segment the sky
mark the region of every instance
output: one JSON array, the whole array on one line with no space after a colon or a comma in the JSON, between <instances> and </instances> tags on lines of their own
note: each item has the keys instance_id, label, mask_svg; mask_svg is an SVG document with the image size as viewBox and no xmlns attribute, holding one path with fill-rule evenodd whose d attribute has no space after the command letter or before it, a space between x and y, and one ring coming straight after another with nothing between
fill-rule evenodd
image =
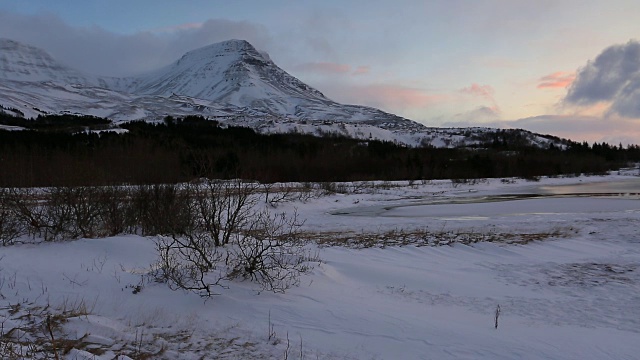
<instances>
[{"instance_id":1,"label":"sky","mask_svg":"<svg viewBox=\"0 0 640 360\"><path fill-rule=\"evenodd\" d=\"M79 70L100 75L126 76L152 70L171 63L187 51L227 39L244 39L268 54L277 65L338 102L373 106L431 126L484 126L525 129L580 141L640 144L640 47L639 2L634 0L544 0L530 1L508 0L353 0L349 1L273 0L182 0L64 0L0 0L0 36L40 47L62 62Z\"/></svg>"}]
</instances>

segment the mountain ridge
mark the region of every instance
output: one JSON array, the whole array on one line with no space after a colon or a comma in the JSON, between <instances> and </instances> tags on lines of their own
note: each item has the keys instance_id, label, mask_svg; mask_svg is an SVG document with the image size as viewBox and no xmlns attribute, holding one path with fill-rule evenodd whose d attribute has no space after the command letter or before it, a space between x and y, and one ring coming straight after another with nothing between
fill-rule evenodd
<instances>
[{"instance_id":1,"label":"mountain ridge","mask_svg":"<svg viewBox=\"0 0 640 360\"><path fill-rule=\"evenodd\" d=\"M213 105L229 105L247 110L249 115L266 114L304 120L364 121L371 119L389 118L396 121L412 121L380 110L364 106L340 104L326 97L323 93L299 80L280 68L263 52L259 52L246 40L229 40L205 46L185 53L181 58L162 68L139 75L119 78L98 76L82 73L60 63L43 50L8 39L0 39L0 47L3 51L0 78L9 81L40 82L51 82L61 85L95 87L137 96L164 96L179 95L209 101Z\"/></svg>"},{"instance_id":2,"label":"mountain ridge","mask_svg":"<svg viewBox=\"0 0 640 360\"><path fill-rule=\"evenodd\" d=\"M141 75L121 78L96 76L77 71L58 62L44 50L7 39L0 39L0 99L1 111L16 109L16 115L28 118L51 113L65 113L103 117L119 121L141 120L159 121L168 115L176 116L199 115L237 126L248 126L263 132L277 132L296 131L315 134L331 133L366 139L370 138L401 143L411 146L447 146L465 141L458 130L432 128L408 119L370 107L337 103L280 68L263 52L258 51L247 41L234 39L208 45L188 52L167 66ZM534 140L543 145L550 141L544 137L531 135ZM486 130L473 130L480 137ZM474 142L471 136L467 142Z\"/></svg>"},{"instance_id":3,"label":"mountain ridge","mask_svg":"<svg viewBox=\"0 0 640 360\"><path fill-rule=\"evenodd\" d=\"M19 81L53 81L71 84L93 84L91 76L82 73L58 62L45 51L36 47L5 38L0 38L0 79L4 80Z\"/></svg>"}]
</instances>

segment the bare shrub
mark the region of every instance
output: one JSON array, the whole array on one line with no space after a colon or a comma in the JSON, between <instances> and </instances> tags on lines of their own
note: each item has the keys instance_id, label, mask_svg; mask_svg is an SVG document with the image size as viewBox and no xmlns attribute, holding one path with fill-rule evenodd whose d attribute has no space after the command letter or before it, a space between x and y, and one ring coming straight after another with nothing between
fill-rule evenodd
<instances>
[{"instance_id":1,"label":"bare shrub","mask_svg":"<svg viewBox=\"0 0 640 360\"><path fill-rule=\"evenodd\" d=\"M320 188L323 192L325 195L334 194L338 192L337 185L335 182L323 182L321 183L320 184Z\"/></svg>"},{"instance_id":2,"label":"bare shrub","mask_svg":"<svg viewBox=\"0 0 640 360\"><path fill-rule=\"evenodd\" d=\"M308 262L310 258L305 250L305 243L301 237L300 228L302 224L296 214L289 218L285 213L274 214L264 211L256 215L249 225L251 226L241 235L237 237L237 242L232 249L232 255L229 259L230 278L241 277L254 281L261 285L264 291L283 292L293 286L298 285L300 275L309 269Z\"/></svg>"},{"instance_id":3,"label":"bare shrub","mask_svg":"<svg viewBox=\"0 0 640 360\"><path fill-rule=\"evenodd\" d=\"M40 190L32 189L0 189L0 240L4 244L10 244L18 236L26 235L46 241L57 241L75 239L82 237L91 238L116 235L133 229L137 220L132 215L131 194L129 190L116 187L83 187L54 187Z\"/></svg>"},{"instance_id":4,"label":"bare shrub","mask_svg":"<svg viewBox=\"0 0 640 360\"><path fill-rule=\"evenodd\" d=\"M215 246L222 246L229 243L233 234L248 226L254 215L254 208L258 201L258 187L257 183L244 182L240 180L221 181L217 180L208 180L199 186L190 185L191 192L194 200L194 214L197 219L196 232L204 232Z\"/></svg>"},{"instance_id":5,"label":"bare shrub","mask_svg":"<svg viewBox=\"0 0 640 360\"><path fill-rule=\"evenodd\" d=\"M133 221L138 224L143 235L158 235L181 234L187 233L192 225L191 215L189 187L183 188L173 184L163 185L140 185L133 190L131 207L131 216Z\"/></svg>"},{"instance_id":6,"label":"bare shrub","mask_svg":"<svg viewBox=\"0 0 640 360\"><path fill-rule=\"evenodd\" d=\"M10 215L14 215L16 220L22 227L27 236L34 237L41 236L44 232L45 225L42 220L44 216L44 212L42 196L32 189L17 189L7 189L4 198L5 205L11 209Z\"/></svg>"},{"instance_id":7,"label":"bare shrub","mask_svg":"<svg viewBox=\"0 0 640 360\"><path fill-rule=\"evenodd\" d=\"M56 237L62 237L73 239L82 237L89 238L93 238L104 235L101 220L101 215L103 211L101 199L101 189L97 187L79 186L81 187L60 187L50 188L46 190L47 197L46 210L46 220L56 231Z\"/></svg>"},{"instance_id":8,"label":"bare shrub","mask_svg":"<svg viewBox=\"0 0 640 360\"><path fill-rule=\"evenodd\" d=\"M304 251L304 242L300 240L299 231L300 223L295 215L290 219L283 214L273 215L267 212L258 212L255 207L259 201L258 185L237 180L231 181L207 181L202 184L189 186L190 202L189 207L193 216L192 224L182 232L176 231L166 236L158 237L156 245L159 257L154 275L158 280L166 282L174 289L183 289L196 292L202 296L208 297L214 294L213 289L223 285L223 281L240 278L252 280L261 285L264 290L282 292L298 283L299 275L308 269L307 262L311 257Z\"/></svg>"},{"instance_id":9,"label":"bare shrub","mask_svg":"<svg viewBox=\"0 0 640 360\"><path fill-rule=\"evenodd\" d=\"M204 297L214 296L213 287L222 286L221 282L227 277L222 270L217 274L213 274L224 262L225 254L220 247L213 245L205 234L199 233L194 233L181 236L162 236L157 238L156 247L159 257L152 275L159 281L167 283L174 290L181 289L195 292Z\"/></svg>"},{"instance_id":10,"label":"bare shrub","mask_svg":"<svg viewBox=\"0 0 640 360\"><path fill-rule=\"evenodd\" d=\"M39 237L46 241L59 241L65 239L74 239L80 237L95 237L98 233L99 224L98 219L99 211L94 189L86 187L56 187L38 191L31 189L13 189L6 200L11 210L11 215L23 228L25 233L33 237Z\"/></svg>"},{"instance_id":11,"label":"bare shrub","mask_svg":"<svg viewBox=\"0 0 640 360\"><path fill-rule=\"evenodd\" d=\"M13 195L8 189L0 188L0 245L4 246L13 244L19 237L25 233L24 228L18 218L15 207L13 206L14 202L11 198Z\"/></svg>"},{"instance_id":12,"label":"bare shrub","mask_svg":"<svg viewBox=\"0 0 640 360\"><path fill-rule=\"evenodd\" d=\"M354 194L368 193L366 192L372 193L375 187L374 183L370 181L362 181L358 182L353 182L352 184L353 190L352 190Z\"/></svg>"},{"instance_id":13,"label":"bare shrub","mask_svg":"<svg viewBox=\"0 0 640 360\"><path fill-rule=\"evenodd\" d=\"M281 203L293 201L298 199L302 200L307 194L303 195L302 189L296 189L291 186L287 185L283 185L263 184L262 187L264 193L265 199L265 203L269 204L271 207L275 208Z\"/></svg>"},{"instance_id":14,"label":"bare shrub","mask_svg":"<svg viewBox=\"0 0 640 360\"><path fill-rule=\"evenodd\" d=\"M127 188L122 188L115 186L107 186L100 189L99 202L101 210L99 215L103 233L108 236L113 236L129 232L135 232L135 228L137 224L133 208L133 194L131 190Z\"/></svg>"}]
</instances>

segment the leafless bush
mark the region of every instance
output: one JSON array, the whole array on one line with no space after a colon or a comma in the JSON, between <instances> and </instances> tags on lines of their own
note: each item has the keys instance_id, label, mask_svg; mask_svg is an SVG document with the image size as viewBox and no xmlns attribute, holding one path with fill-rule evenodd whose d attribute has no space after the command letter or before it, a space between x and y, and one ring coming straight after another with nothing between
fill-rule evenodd
<instances>
[{"instance_id":1,"label":"leafless bush","mask_svg":"<svg viewBox=\"0 0 640 360\"><path fill-rule=\"evenodd\" d=\"M204 297L214 296L213 288L220 285L227 275L221 270L216 274L212 273L219 269L224 262L226 254L221 247L217 247L206 234L194 232L180 236L176 235L158 237L156 247L159 257L156 267L152 275L158 280L167 283L173 290L181 289L195 292Z\"/></svg>"},{"instance_id":2,"label":"leafless bush","mask_svg":"<svg viewBox=\"0 0 640 360\"><path fill-rule=\"evenodd\" d=\"M194 204L194 215L197 219L195 231L205 233L215 246L222 246L229 243L233 234L237 234L241 229L246 228L254 215L254 208L258 201L258 185L254 183L244 182L240 180L223 181L213 180L208 180L199 186L190 186Z\"/></svg>"},{"instance_id":3,"label":"leafless bush","mask_svg":"<svg viewBox=\"0 0 640 360\"><path fill-rule=\"evenodd\" d=\"M75 239L82 237L91 238L116 235L128 231L132 231L137 221L133 213L132 192L124 187L55 187L43 189L0 189L0 237L0 241L6 245L11 244L17 237L25 235L41 239L45 241L57 241Z\"/></svg>"},{"instance_id":4,"label":"leafless bush","mask_svg":"<svg viewBox=\"0 0 640 360\"><path fill-rule=\"evenodd\" d=\"M25 233L24 228L19 220L11 198L13 195L8 189L0 188L0 245L4 246L13 244L19 237Z\"/></svg>"},{"instance_id":5,"label":"leafless bush","mask_svg":"<svg viewBox=\"0 0 640 360\"><path fill-rule=\"evenodd\" d=\"M272 184L263 184L262 187L264 193L265 199L265 203L269 204L271 207L275 208L281 203L288 202L303 198L301 189L297 189L291 186L285 185L281 185L277 186Z\"/></svg>"},{"instance_id":6,"label":"leafless bush","mask_svg":"<svg viewBox=\"0 0 640 360\"><path fill-rule=\"evenodd\" d=\"M94 237L98 235L100 226L98 218L99 212L99 205L95 188L85 187L56 187L38 191L31 189L11 189L5 202L10 209L11 222L19 224L25 234L35 237L39 237L46 241L57 241L65 239L73 239L81 237Z\"/></svg>"},{"instance_id":7,"label":"leafless bush","mask_svg":"<svg viewBox=\"0 0 640 360\"><path fill-rule=\"evenodd\" d=\"M5 206L10 208L9 216L13 216L15 221L20 224L23 229L25 234L32 237L41 236L44 232L44 226L42 219L44 216L44 208L42 205L43 201L38 193L32 189L14 189L6 189L4 198Z\"/></svg>"},{"instance_id":8,"label":"leafless bush","mask_svg":"<svg viewBox=\"0 0 640 360\"><path fill-rule=\"evenodd\" d=\"M383 182L377 185L377 187L385 190L389 190L395 187L397 187L397 185L394 185L392 182L388 181L383 181Z\"/></svg>"},{"instance_id":9,"label":"leafless bush","mask_svg":"<svg viewBox=\"0 0 640 360\"><path fill-rule=\"evenodd\" d=\"M305 253L304 244L299 235L300 224L295 215L288 219L284 214L271 215L267 212L257 212L255 208L260 199L257 184L235 181L207 181L200 185L189 186L190 208L193 215L192 225L183 232L175 231L167 236L158 237L157 248L159 256L155 273L156 279L167 282L172 288L190 290L207 297L213 295L213 289L218 286L223 286L223 281L239 278L249 279L260 284L264 290L281 292L297 284L300 274L308 269L307 262L310 257Z\"/></svg>"},{"instance_id":10,"label":"leafless bush","mask_svg":"<svg viewBox=\"0 0 640 360\"><path fill-rule=\"evenodd\" d=\"M157 235L180 234L186 233L192 225L192 215L190 209L190 199L189 188L182 188L176 185L171 184L167 185L143 185L136 187L133 191L131 216L139 226L143 235Z\"/></svg>"},{"instance_id":11,"label":"leafless bush","mask_svg":"<svg viewBox=\"0 0 640 360\"><path fill-rule=\"evenodd\" d=\"M135 232L135 228L137 224L133 206L133 193L131 189L114 186L107 186L100 189L99 200L101 208L100 215L100 221L102 225L102 230L105 235L112 236L128 232Z\"/></svg>"},{"instance_id":12,"label":"leafless bush","mask_svg":"<svg viewBox=\"0 0 640 360\"><path fill-rule=\"evenodd\" d=\"M103 228L100 220L102 211L102 203L100 197L101 193L101 189L97 187L58 187L46 189L47 202L45 205L46 223L50 225L50 228L55 230L54 238L58 239L62 238L73 239L82 237L89 238L99 237L103 235Z\"/></svg>"},{"instance_id":13,"label":"leafless bush","mask_svg":"<svg viewBox=\"0 0 640 360\"><path fill-rule=\"evenodd\" d=\"M286 213L272 214L266 211L256 215L243 235L237 237L237 242L233 248L229 262L231 279L239 276L256 282L262 286L263 290L278 292L283 292L293 286L298 285L299 275L309 270L308 263L309 258L305 250L305 243L302 238L299 230L302 224L295 213L292 217L287 217Z\"/></svg>"},{"instance_id":14,"label":"leafless bush","mask_svg":"<svg viewBox=\"0 0 640 360\"><path fill-rule=\"evenodd\" d=\"M321 183L320 184L320 188L324 193L325 194L334 194L338 192L337 185L335 182L323 182Z\"/></svg>"},{"instance_id":15,"label":"leafless bush","mask_svg":"<svg viewBox=\"0 0 640 360\"><path fill-rule=\"evenodd\" d=\"M352 184L353 188L353 193L357 193L357 194L369 192L372 192L375 187L373 182L369 181L362 181L358 182L355 182Z\"/></svg>"}]
</instances>

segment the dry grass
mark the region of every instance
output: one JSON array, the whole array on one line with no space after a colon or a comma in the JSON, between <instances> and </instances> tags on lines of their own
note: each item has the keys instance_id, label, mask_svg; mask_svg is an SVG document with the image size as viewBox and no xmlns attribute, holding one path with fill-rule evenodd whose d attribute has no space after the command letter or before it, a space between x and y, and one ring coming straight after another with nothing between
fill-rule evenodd
<instances>
[{"instance_id":1,"label":"dry grass","mask_svg":"<svg viewBox=\"0 0 640 360\"><path fill-rule=\"evenodd\" d=\"M543 232L529 233L461 231L432 231L425 229L396 229L380 232L308 232L303 235L321 246L339 246L351 248L361 248L399 246L438 246L458 244L470 245L475 243L486 242L505 244L526 244L533 241L542 241L568 237L574 230L570 228L558 228Z\"/></svg>"}]
</instances>

